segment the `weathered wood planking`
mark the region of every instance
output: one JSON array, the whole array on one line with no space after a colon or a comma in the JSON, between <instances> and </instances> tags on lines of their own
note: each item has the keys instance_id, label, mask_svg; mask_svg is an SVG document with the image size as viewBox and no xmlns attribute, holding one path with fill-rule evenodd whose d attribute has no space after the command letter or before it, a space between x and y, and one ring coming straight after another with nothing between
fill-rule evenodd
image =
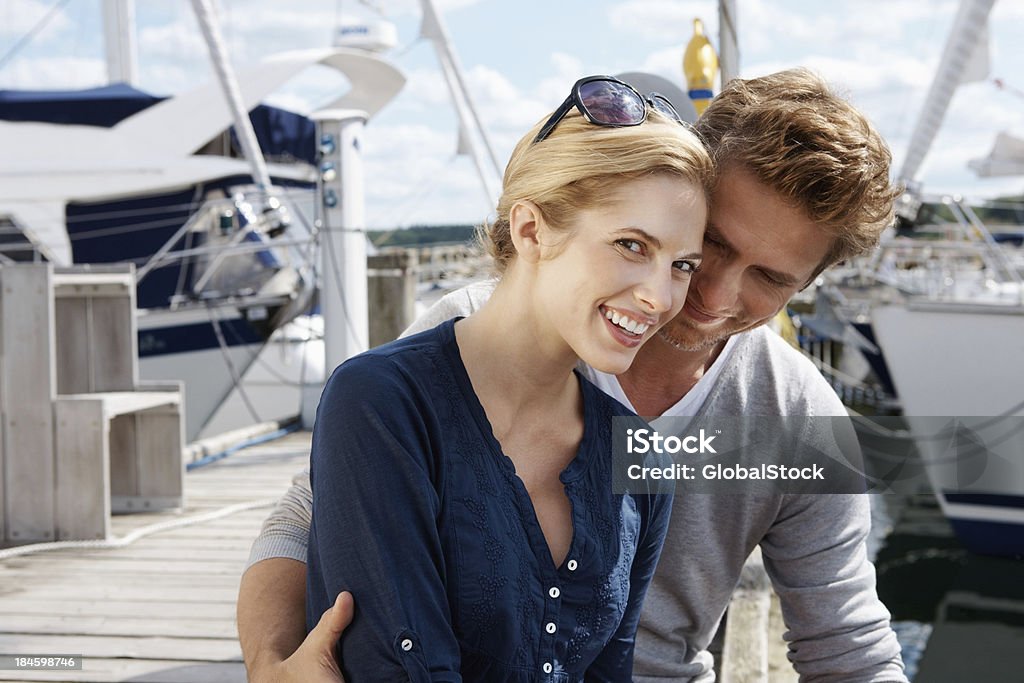
<instances>
[{"instance_id":1,"label":"weathered wood planking","mask_svg":"<svg viewBox=\"0 0 1024 683\"><path fill-rule=\"evenodd\" d=\"M241 683L246 680L233 617L238 586L251 544L270 508L261 507L147 536L124 548L65 549L0 561L0 653L83 655L83 671L0 671L0 681L115 681L138 680L181 683ZM160 513L114 516L112 526L115 537L159 522L174 521L231 505L281 496L308 458L309 434L296 434L240 453L185 476L188 507L180 514Z\"/></svg>"},{"instance_id":2,"label":"weathered wood planking","mask_svg":"<svg viewBox=\"0 0 1024 683\"><path fill-rule=\"evenodd\" d=\"M75 674L75 678L52 678L53 672L45 672L51 676L43 676L44 672L34 673L0 671L0 681L93 681L100 683L115 681L144 681L148 683L246 683L245 669L241 662L222 662L122 659L113 658L109 659L89 658L84 662L83 671L67 672L63 675ZM9 678L3 674L17 674Z\"/></svg>"}]
</instances>

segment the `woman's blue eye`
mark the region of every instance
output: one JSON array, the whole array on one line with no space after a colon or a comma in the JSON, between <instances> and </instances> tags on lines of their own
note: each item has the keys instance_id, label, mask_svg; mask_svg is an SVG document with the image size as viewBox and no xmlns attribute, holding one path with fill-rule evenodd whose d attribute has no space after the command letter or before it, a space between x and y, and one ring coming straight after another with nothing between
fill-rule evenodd
<instances>
[{"instance_id":1,"label":"woman's blue eye","mask_svg":"<svg viewBox=\"0 0 1024 683\"><path fill-rule=\"evenodd\" d=\"M643 253L643 245L639 241L631 239L621 239L616 241L617 244L636 254Z\"/></svg>"}]
</instances>

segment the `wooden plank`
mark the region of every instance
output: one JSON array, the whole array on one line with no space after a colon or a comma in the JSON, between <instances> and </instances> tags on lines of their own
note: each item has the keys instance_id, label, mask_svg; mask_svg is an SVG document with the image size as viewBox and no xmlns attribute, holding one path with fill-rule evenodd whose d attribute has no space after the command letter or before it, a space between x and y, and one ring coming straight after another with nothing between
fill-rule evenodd
<instances>
[{"instance_id":1,"label":"wooden plank","mask_svg":"<svg viewBox=\"0 0 1024 683\"><path fill-rule=\"evenodd\" d=\"M58 394L85 393L91 391L91 366L90 349L91 339L88 314L89 300L84 297L67 297L55 299L55 315L57 335L55 340L56 358L56 390Z\"/></svg>"},{"instance_id":2,"label":"wooden plank","mask_svg":"<svg viewBox=\"0 0 1024 683\"><path fill-rule=\"evenodd\" d=\"M149 683L245 683L247 677L242 662L211 662L110 658L106 659L88 658L83 663L83 671L18 672L0 671L0 681L58 681L75 682L84 681L102 683L113 681L145 681Z\"/></svg>"},{"instance_id":3,"label":"wooden plank","mask_svg":"<svg viewBox=\"0 0 1024 683\"><path fill-rule=\"evenodd\" d=\"M0 392L17 400L6 400L4 416L4 488L5 518L8 537L15 542L35 540L48 541L54 539L54 454L52 398L55 394L54 335L54 311L49 266L42 264L4 266L2 273L4 307L0 333L5 354L4 375L0 380Z\"/></svg>"},{"instance_id":4,"label":"wooden plank","mask_svg":"<svg viewBox=\"0 0 1024 683\"><path fill-rule=\"evenodd\" d=\"M115 599L148 600L156 602L194 603L199 602L229 602L233 604L237 597L238 585L197 586L194 580L192 586L188 591L177 590L161 592L155 591L153 583L142 585L104 585L95 583L85 586L68 583L54 584L50 582L39 582L19 586L7 585L0 586L0 600L12 597L19 599L46 600L86 599L101 601Z\"/></svg>"},{"instance_id":5,"label":"wooden plank","mask_svg":"<svg viewBox=\"0 0 1024 683\"><path fill-rule=\"evenodd\" d=\"M182 453L184 421L181 412L167 413L147 411L135 414L137 429L137 456L139 476L139 496L178 499L180 506L184 491L184 463Z\"/></svg>"},{"instance_id":6,"label":"wooden plank","mask_svg":"<svg viewBox=\"0 0 1024 683\"><path fill-rule=\"evenodd\" d=\"M110 618L104 615L94 613L89 615L52 614L48 615L5 615L0 626L0 633L21 634L84 635L134 637L156 636L190 638L232 639L237 637L237 631L232 618L216 620L182 619L153 620L147 615L142 616Z\"/></svg>"},{"instance_id":7,"label":"wooden plank","mask_svg":"<svg viewBox=\"0 0 1024 683\"><path fill-rule=\"evenodd\" d=\"M120 391L118 392L110 392L60 395L59 398L69 401L76 400L102 400L105 412L108 417L166 406L176 406L181 404L181 396L173 392L162 391L150 392L138 392Z\"/></svg>"},{"instance_id":8,"label":"wooden plank","mask_svg":"<svg viewBox=\"0 0 1024 683\"><path fill-rule=\"evenodd\" d=\"M99 567L105 562L115 562L127 559L167 562L180 560L183 556L195 561L238 561L243 554L240 550L249 548L246 544L239 544L232 548L225 548L220 544L206 548L189 547L180 545L143 547L135 544L126 548L93 551L80 549L66 550L61 556L55 553L47 556L54 559L72 557L84 560L96 560Z\"/></svg>"},{"instance_id":9,"label":"wooden plank","mask_svg":"<svg viewBox=\"0 0 1024 683\"><path fill-rule=\"evenodd\" d=\"M93 339L91 345L93 372L92 392L107 392L134 391L138 380L136 340L136 328L132 298L126 290L125 295L118 297L96 297L91 302Z\"/></svg>"},{"instance_id":10,"label":"wooden plank","mask_svg":"<svg viewBox=\"0 0 1024 683\"><path fill-rule=\"evenodd\" d=\"M147 637L133 638L113 638L83 635L68 636L64 635L47 636L24 634L0 634L0 652L51 653L79 654L87 658L124 658L147 659L227 661L241 661L241 651L237 640L192 638Z\"/></svg>"},{"instance_id":11,"label":"wooden plank","mask_svg":"<svg viewBox=\"0 0 1024 683\"><path fill-rule=\"evenodd\" d=\"M108 537L110 530L110 484L108 431L101 400L77 400L60 397L54 403L57 426L57 445L59 456L57 468L57 523L58 537L63 540L78 539L102 539Z\"/></svg>"},{"instance_id":12,"label":"wooden plank","mask_svg":"<svg viewBox=\"0 0 1024 683\"><path fill-rule=\"evenodd\" d=\"M67 616L83 615L136 618L143 615L152 620L163 620L187 618L200 620L211 619L232 621L235 617L235 605L233 601L219 602L202 602L182 603L147 600L108 600L100 601L71 598L58 601L17 598L0 598L0 612L4 613L6 619L8 615L52 615L59 614Z\"/></svg>"},{"instance_id":13,"label":"wooden plank","mask_svg":"<svg viewBox=\"0 0 1024 683\"><path fill-rule=\"evenodd\" d=\"M138 449L136 423L135 416L131 414L117 416L110 420L109 427L110 469L110 495L115 496L131 496L138 495L139 487L139 474L137 464L137 453Z\"/></svg>"},{"instance_id":14,"label":"wooden plank","mask_svg":"<svg viewBox=\"0 0 1024 683\"><path fill-rule=\"evenodd\" d=\"M200 573L205 577L217 575L241 574L245 563L245 557L237 557L232 561L194 560L184 558L174 561L119 558L96 559L92 558L76 558L65 559L58 563L33 558L27 560L23 558L13 558L6 561L0 567L0 576L9 576L21 572L28 572L39 575L55 575L78 572L103 571L106 576L132 575L146 573L163 578L178 574L190 574L194 576Z\"/></svg>"}]
</instances>

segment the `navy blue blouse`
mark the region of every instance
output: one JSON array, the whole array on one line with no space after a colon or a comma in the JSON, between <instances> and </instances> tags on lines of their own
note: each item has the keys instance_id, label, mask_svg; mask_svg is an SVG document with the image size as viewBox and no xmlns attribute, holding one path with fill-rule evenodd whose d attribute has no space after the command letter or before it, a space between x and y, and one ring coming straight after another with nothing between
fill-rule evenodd
<instances>
[{"instance_id":1,"label":"navy blue blouse","mask_svg":"<svg viewBox=\"0 0 1024 683\"><path fill-rule=\"evenodd\" d=\"M559 476L571 503L574 532L566 560L556 568L525 486L496 440L460 357L451 320L429 331L366 352L340 365L327 382L317 413L311 456L313 515L308 557L307 626L311 629L341 590L353 592L357 613L338 644L342 671L349 683L412 681L558 682L631 680L633 648L642 599L654 571L669 520L671 496L613 494L611 474L611 416L633 414L581 377L585 434L574 459Z\"/></svg>"}]
</instances>

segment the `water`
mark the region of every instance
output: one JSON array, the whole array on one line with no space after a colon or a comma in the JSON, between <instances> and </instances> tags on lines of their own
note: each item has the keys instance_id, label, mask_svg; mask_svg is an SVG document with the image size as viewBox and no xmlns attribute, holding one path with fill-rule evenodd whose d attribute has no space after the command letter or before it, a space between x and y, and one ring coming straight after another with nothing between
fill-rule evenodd
<instances>
[{"instance_id":1,"label":"water","mask_svg":"<svg viewBox=\"0 0 1024 683\"><path fill-rule=\"evenodd\" d=\"M963 550L932 496L916 495L901 499L888 496L876 498L876 533L884 536L875 556L879 595L890 611L910 680L916 683L1019 683L1024 681L1024 559L982 557Z\"/></svg>"}]
</instances>

